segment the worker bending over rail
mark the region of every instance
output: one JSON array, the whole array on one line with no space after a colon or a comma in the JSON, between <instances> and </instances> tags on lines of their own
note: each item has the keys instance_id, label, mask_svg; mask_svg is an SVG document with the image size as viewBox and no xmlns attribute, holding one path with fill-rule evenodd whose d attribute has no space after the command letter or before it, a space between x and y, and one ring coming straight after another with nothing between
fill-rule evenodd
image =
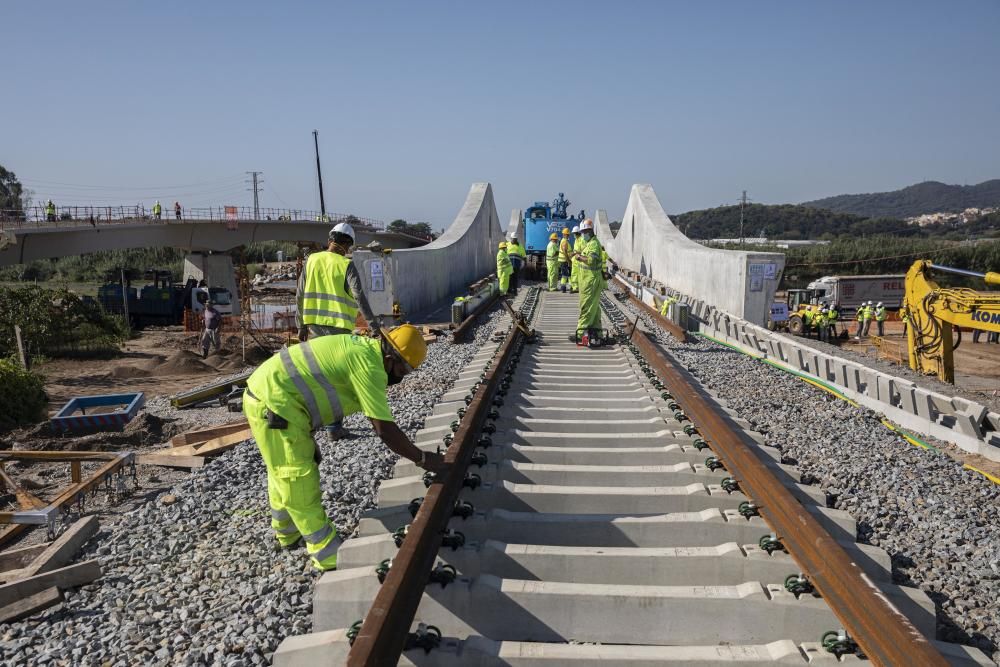
<instances>
[{"instance_id":1,"label":"worker bending over rail","mask_svg":"<svg viewBox=\"0 0 1000 667\"><path fill-rule=\"evenodd\" d=\"M559 276L559 251L558 238L557 234L552 233L549 238L549 242L546 249L546 266L548 291L553 292L557 290L557 284Z\"/></svg>"},{"instance_id":2,"label":"worker bending over rail","mask_svg":"<svg viewBox=\"0 0 1000 667\"><path fill-rule=\"evenodd\" d=\"M498 250L496 258L496 269L499 286L499 293L505 296L510 285L510 278L513 272L512 264L507 252L507 243L502 241L498 244Z\"/></svg>"},{"instance_id":3,"label":"worker bending over rail","mask_svg":"<svg viewBox=\"0 0 1000 667\"><path fill-rule=\"evenodd\" d=\"M349 334L353 332L359 310L373 330L380 328L381 323L374 315L364 294L360 277L356 267L347 255L356 238L354 230L349 224L339 223L329 231L327 251L311 253L298 279L296 296L297 304L296 320L300 342L326 335Z\"/></svg>"},{"instance_id":4,"label":"worker bending over rail","mask_svg":"<svg viewBox=\"0 0 1000 667\"><path fill-rule=\"evenodd\" d=\"M592 337L595 329L600 329L601 321L600 298L603 287L603 280L601 262L601 246L595 235L592 219L585 219L580 226L581 236L580 251L574 254L574 263L578 268L578 276L580 312L576 334L570 338L577 341L588 331Z\"/></svg>"},{"instance_id":5,"label":"worker bending over rail","mask_svg":"<svg viewBox=\"0 0 1000 667\"><path fill-rule=\"evenodd\" d=\"M259 366L248 379L244 399L244 412L267 469L267 485L272 525L280 548L292 548L304 539L313 566L321 570L335 569L340 540L322 505L319 475L320 455L311 431L359 411L369 417L377 435L395 453L430 471L441 472L444 467L442 454L422 451L413 444L394 422L387 400L387 388L421 365L426 356L426 344L420 332L409 324L396 327L376 338L350 335L325 336L284 349Z\"/></svg>"}]
</instances>

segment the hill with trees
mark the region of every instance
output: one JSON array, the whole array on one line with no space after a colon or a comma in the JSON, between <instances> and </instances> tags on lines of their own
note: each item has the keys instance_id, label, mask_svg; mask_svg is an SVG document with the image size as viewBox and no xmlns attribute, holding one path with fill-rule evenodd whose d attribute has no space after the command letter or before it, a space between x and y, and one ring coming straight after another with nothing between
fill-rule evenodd
<instances>
[{"instance_id":1,"label":"hill with trees","mask_svg":"<svg viewBox=\"0 0 1000 667\"><path fill-rule=\"evenodd\" d=\"M743 235L747 237L765 237L773 239L829 239L845 236L857 237L875 235L921 236L923 228L908 225L902 220L887 218L870 219L865 217L796 205L774 205L752 204L744 207ZM740 206L724 206L671 216L675 226L692 239L737 238L740 233Z\"/></svg>"},{"instance_id":2,"label":"hill with trees","mask_svg":"<svg viewBox=\"0 0 1000 667\"><path fill-rule=\"evenodd\" d=\"M871 218L884 217L907 218L927 213L944 212L959 212L967 208L1000 207L1000 179L994 179L970 186L950 185L935 181L922 182L896 191L862 194L840 195L802 203L802 206L858 215Z\"/></svg>"}]
</instances>

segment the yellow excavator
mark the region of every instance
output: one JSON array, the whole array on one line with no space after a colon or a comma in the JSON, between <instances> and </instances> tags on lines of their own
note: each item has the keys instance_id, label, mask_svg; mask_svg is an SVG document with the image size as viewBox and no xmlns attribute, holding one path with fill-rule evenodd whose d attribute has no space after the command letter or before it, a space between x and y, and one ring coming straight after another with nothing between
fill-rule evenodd
<instances>
[{"instance_id":1,"label":"yellow excavator","mask_svg":"<svg viewBox=\"0 0 1000 667\"><path fill-rule=\"evenodd\" d=\"M961 341L961 330L979 329L992 332L1000 332L1000 292L983 292L965 288L941 288L932 278L933 271L980 279L987 285L1000 285L1000 272L981 273L933 264L930 260L918 260L910 267L905 280L905 298L903 309L907 319L907 337L910 368L926 374L936 374L943 382L954 383L954 370L953 351ZM955 326L961 327L957 341L953 340L953 330Z\"/></svg>"}]
</instances>

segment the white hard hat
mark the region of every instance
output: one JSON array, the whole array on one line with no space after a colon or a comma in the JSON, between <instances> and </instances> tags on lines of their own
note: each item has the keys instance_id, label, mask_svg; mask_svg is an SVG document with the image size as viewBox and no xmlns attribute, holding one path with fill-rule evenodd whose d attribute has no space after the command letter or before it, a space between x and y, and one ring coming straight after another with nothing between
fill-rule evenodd
<instances>
[{"instance_id":1,"label":"white hard hat","mask_svg":"<svg viewBox=\"0 0 1000 667\"><path fill-rule=\"evenodd\" d=\"M349 236L354 242L356 236L352 226L346 223L337 223L331 230L328 236L331 240L335 234L343 234Z\"/></svg>"},{"instance_id":2,"label":"white hard hat","mask_svg":"<svg viewBox=\"0 0 1000 667\"><path fill-rule=\"evenodd\" d=\"M583 221L580 226L580 231L587 230L593 230L594 226L592 220L588 218Z\"/></svg>"},{"instance_id":3,"label":"white hard hat","mask_svg":"<svg viewBox=\"0 0 1000 667\"><path fill-rule=\"evenodd\" d=\"M872 305L873 303L870 299L867 303L868 305Z\"/></svg>"},{"instance_id":4,"label":"white hard hat","mask_svg":"<svg viewBox=\"0 0 1000 667\"><path fill-rule=\"evenodd\" d=\"M574 226L571 231L571 232L575 234L580 232L580 227L578 226Z\"/></svg>"},{"instance_id":5,"label":"white hard hat","mask_svg":"<svg viewBox=\"0 0 1000 667\"><path fill-rule=\"evenodd\" d=\"M883 306L883 304L881 301L877 303L877 306Z\"/></svg>"},{"instance_id":6,"label":"white hard hat","mask_svg":"<svg viewBox=\"0 0 1000 667\"><path fill-rule=\"evenodd\" d=\"M516 233L511 233L509 239L515 241L517 240L517 237Z\"/></svg>"}]
</instances>

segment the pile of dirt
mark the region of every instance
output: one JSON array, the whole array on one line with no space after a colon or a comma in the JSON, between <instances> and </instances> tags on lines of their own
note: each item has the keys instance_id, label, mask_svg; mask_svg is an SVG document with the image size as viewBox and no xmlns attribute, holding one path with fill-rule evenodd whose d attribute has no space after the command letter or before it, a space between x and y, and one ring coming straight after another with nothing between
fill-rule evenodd
<instances>
[{"instance_id":1,"label":"pile of dirt","mask_svg":"<svg viewBox=\"0 0 1000 667\"><path fill-rule=\"evenodd\" d=\"M215 372L214 368L206 363L195 353L189 350L181 350L172 354L155 368L156 375L189 375L211 373Z\"/></svg>"},{"instance_id":2,"label":"pile of dirt","mask_svg":"<svg viewBox=\"0 0 1000 667\"><path fill-rule=\"evenodd\" d=\"M125 365L123 366L117 366L111 371L110 376L116 379L128 379L148 377L152 374L152 371L135 366Z\"/></svg>"},{"instance_id":3,"label":"pile of dirt","mask_svg":"<svg viewBox=\"0 0 1000 667\"><path fill-rule=\"evenodd\" d=\"M156 444L162 442L185 430L176 419L166 419L147 412L142 412L123 427L123 433L132 436L139 435L142 441L140 444Z\"/></svg>"},{"instance_id":4,"label":"pile of dirt","mask_svg":"<svg viewBox=\"0 0 1000 667\"><path fill-rule=\"evenodd\" d=\"M61 451L117 451L158 444L185 430L176 420L162 418L144 411L119 430L104 430L74 431L67 434L52 428L48 422L26 429L8 434L0 439L0 449L54 450Z\"/></svg>"}]
</instances>

